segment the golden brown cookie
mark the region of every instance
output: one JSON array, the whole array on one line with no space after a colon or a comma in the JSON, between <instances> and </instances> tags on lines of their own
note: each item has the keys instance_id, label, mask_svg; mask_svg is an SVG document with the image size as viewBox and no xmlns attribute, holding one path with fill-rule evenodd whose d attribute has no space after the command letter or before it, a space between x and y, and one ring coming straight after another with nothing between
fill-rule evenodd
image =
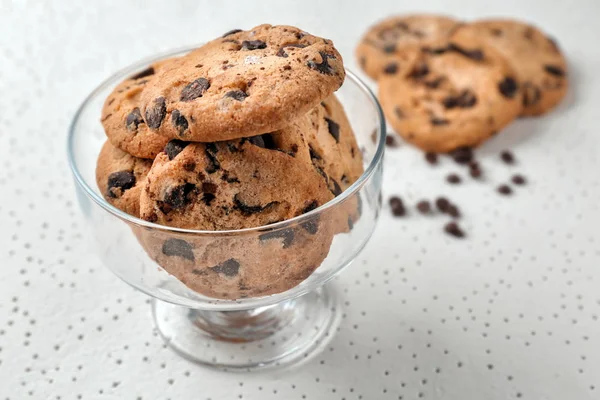
<instances>
[{"instance_id":1,"label":"golden brown cookie","mask_svg":"<svg viewBox=\"0 0 600 400\"><path fill-rule=\"evenodd\" d=\"M524 109L522 114L528 116L544 114L556 106L562 99L568 90L567 69L567 63L556 42L532 25L517 21L499 19L501 20L483 20L462 26L455 31L452 38L456 40L468 40L474 37L484 40L505 56L514 68L521 87Z\"/></svg>"},{"instance_id":2,"label":"golden brown cookie","mask_svg":"<svg viewBox=\"0 0 600 400\"><path fill-rule=\"evenodd\" d=\"M141 114L150 129L166 137L189 141L212 142L254 136L284 128L292 120L302 116L341 86L345 76L342 59L331 41L314 36L290 26L260 25L248 31L233 31L193 51L157 74L157 78L147 85L141 95Z\"/></svg>"},{"instance_id":3,"label":"golden brown cookie","mask_svg":"<svg viewBox=\"0 0 600 400\"><path fill-rule=\"evenodd\" d=\"M101 120L107 136L113 145L136 157L152 159L162 150L168 141L168 139L148 129L139 107L139 100L142 90L155 79L156 73L175 59L168 59L153 64L147 68L135 74L118 85L108 97L103 107Z\"/></svg>"},{"instance_id":4,"label":"golden brown cookie","mask_svg":"<svg viewBox=\"0 0 600 400\"><path fill-rule=\"evenodd\" d=\"M115 207L135 217L139 217L139 203L141 187L152 164L153 161L134 157L127 153L117 148L107 141L103 146L99 154L96 171L96 179L98 187L106 200Z\"/></svg>"},{"instance_id":5,"label":"golden brown cookie","mask_svg":"<svg viewBox=\"0 0 600 400\"><path fill-rule=\"evenodd\" d=\"M485 43L470 39L469 40L438 43L421 49L415 62L405 75L386 75L381 78L379 84L379 96L385 115L395 131L407 140L426 151L435 152L448 152L460 147L478 145L511 122L521 111L521 102L518 83L513 69L503 56Z\"/></svg>"},{"instance_id":6,"label":"golden brown cookie","mask_svg":"<svg viewBox=\"0 0 600 400\"><path fill-rule=\"evenodd\" d=\"M377 79L383 74L395 74L402 73L413 61L415 54L414 49L423 46L436 42L449 36L459 23L450 17L438 15L400 15L385 19L372 26L363 37L356 49L356 56L360 66L372 79Z\"/></svg>"}]
</instances>

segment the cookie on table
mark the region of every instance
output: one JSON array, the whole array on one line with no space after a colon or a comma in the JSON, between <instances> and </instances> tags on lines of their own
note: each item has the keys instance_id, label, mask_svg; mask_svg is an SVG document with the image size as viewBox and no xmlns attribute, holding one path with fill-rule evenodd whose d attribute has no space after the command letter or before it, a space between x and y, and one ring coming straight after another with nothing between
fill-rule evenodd
<instances>
[{"instance_id":1,"label":"cookie on table","mask_svg":"<svg viewBox=\"0 0 600 400\"><path fill-rule=\"evenodd\" d=\"M517 21L504 19L496 20L483 20L462 26L455 31L452 37L458 40L469 40L469 38L476 37L484 40L505 56L514 68L521 85L522 96L524 109L522 114L528 116L541 115L554 108L563 98L568 90L567 69L567 63L556 42L551 38L532 25Z\"/></svg>"},{"instance_id":2,"label":"cookie on table","mask_svg":"<svg viewBox=\"0 0 600 400\"><path fill-rule=\"evenodd\" d=\"M105 199L111 204L117 208L132 216L139 217L139 204L141 188L150 168L152 164L151 160L134 157L114 146L108 141L103 145L98 158L96 172L96 179L98 187Z\"/></svg>"},{"instance_id":3,"label":"cookie on table","mask_svg":"<svg viewBox=\"0 0 600 400\"><path fill-rule=\"evenodd\" d=\"M156 79L145 87L140 98L140 111L151 130L166 137L189 141L204 142L213 142L254 136L284 128L291 120L301 117L340 87L345 77L342 57L334 47L331 41L311 35L295 27L260 25L248 31L231 31L184 56L169 68L159 71Z\"/></svg>"},{"instance_id":4,"label":"cookie on table","mask_svg":"<svg viewBox=\"0 0 600 400\"><path fill-rule=\"evenodd\" d=\"M521 113L522 108L518 82L515 71L499 52L484 42L471 39L459 41L443 42L421 48L415 61L405 75L386 75L381 78L379 84L379 98L386 117L392 126L404 139L426 151L433 152L448 152L460 147L478 145L510 123Z\"/></svg>"},{"instance_id":5,"label":"cookie on table","mask_svg":"<svg viewBox=\"0 0 600 400\"><path fill-rule=\"evenodd\" d=\"M360 66L371 78L376 79L385 74L398 73L405 70L406 65L410 65L415 54L412 50L448 37L459 24L459 22L450 17L438 15L401 15L388 18L372 26L363 37L356 50L356 56Z\"/></svg>"},{"instance_id":6,"label":"cookie on table","mask_svg":"<svg viewBox=\"0 0 600 400\"><path fill-rule=\"evenodd\" d=\"M142 90L156 78L156 73L175 59L169 59L152 64L147 68L133 75L119 84L107 98L103 107L101 120L106 134L112 144L135 157L153 159L164 147L169 139L150 130L140 110L139 101Z\"/></svg>"}]
</instances>

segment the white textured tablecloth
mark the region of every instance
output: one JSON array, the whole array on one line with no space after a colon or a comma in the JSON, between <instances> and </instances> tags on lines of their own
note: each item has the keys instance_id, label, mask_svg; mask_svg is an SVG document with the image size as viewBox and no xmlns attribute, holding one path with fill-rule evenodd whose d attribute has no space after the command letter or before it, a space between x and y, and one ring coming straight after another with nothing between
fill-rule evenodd
<instances>
[{"instance_id":1,"label":"white textured tablecloth","mask_svg":"<svg viewBox=\"0 0 600 400\"><path fill-rule=\"evenodd\" d=\"M512 0L486 2L477 0L404 2L396 1L126 1L0 1L0 399L348 399L600 399L600 237L600 50L600 3L596 0L564 2ZM263 22L292 24L334 40L350 67L354 67L353 48L364 29L373 21L396 11L442 11L468 18L490 15L517 16L536 23L559 39L570 60L572 91L555 113L539 119L521 119L478 152L487 180L451 187L443 181L446 173L462 170L448 159L435 169L427 166L418 152L406 146L386 153L384 195L400 194L409 204L444 193L462 207L469 238L460 242L441 233L444 217L421 217L413 209L409 219L392 219L387 205L370 245L338 281L345 303L343 323L329 348L306 366L288 371L242 374L218 373L192 365L166 348L153 329L146 297L119 281L86 250L86 230L78 210L65 155L66 128L79 103L102 80L117 69L156 52L204 41L233 28L248 28ZM515 172L522 172L531 182L508 199L495 194L494 188ZM509 169L496 156L502 148L513 148L519 164Z\"/></svg>"}]
</instances>

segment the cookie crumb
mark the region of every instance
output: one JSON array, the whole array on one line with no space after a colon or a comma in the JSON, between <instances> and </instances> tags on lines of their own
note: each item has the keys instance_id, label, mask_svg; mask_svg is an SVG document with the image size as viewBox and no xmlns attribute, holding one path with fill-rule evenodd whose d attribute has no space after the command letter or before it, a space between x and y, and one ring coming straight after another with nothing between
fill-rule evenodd
<instances>
[{"instance_id":1,"label":"cookie crumb","mask_svg":"<svg viewBox=\"0 0 600 400\"><path fill-rule=\"evenodd\" d=\"M392 214L397 217L402 217L406 215L406 210L404 206L403 202L401 198L397 196L392 196L389 200L389 204L391 208Z\"/></svg>"},{"instance_id":2,"label":"cookie crumb","mask_svg":"<svg viewBox=\"0 0 600 400\"><path fill-rule=\"evenodd\" d=\"M444 231L448 234L454 237L458 238L462 238L466 235L465 234L464 232L456 222L448 222L444 227Z\"/></svg>"}]
</instances>

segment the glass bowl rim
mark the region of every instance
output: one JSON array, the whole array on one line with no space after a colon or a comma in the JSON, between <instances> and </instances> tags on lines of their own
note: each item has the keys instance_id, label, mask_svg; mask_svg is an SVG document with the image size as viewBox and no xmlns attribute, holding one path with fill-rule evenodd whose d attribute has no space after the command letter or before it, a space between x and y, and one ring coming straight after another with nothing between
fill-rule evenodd
<instances>
[{"instance_id":1,"label":"glass bowl rim","mask_svg":"<svg viewBox=\"0 0 600 400\"><path fill-rule=\"evenodd\" d=\"M289 219L267 225L234 230L199 230L179 228L153 223L125 213L109 203L90 186L79 171L75 160L74 141L77 125L84 111L99 92L117 83L121 79L158 60L172 56L176 56L196 49L199 46L191 46L182 48L174 49L141 59L123 68L112 74L98 85L84 100L80 105L74 115L69 126L67 140L67 155L69 166L77 184L83 189L87 196L106 211L122 220L137 226L182 234L207 235L218 236L225 235L257 233L266 231L277 230L308 221L343 202L352 195L359 191L373 174L383 158L385 148L386 130L385 119L380 104L371 89L354 73L346 68L346 76L365 93L375 108L378 122L378 133L379 139L375 153L362 175L349 187L333 199L311 211Z\"/></svg>"}]
</instances>

